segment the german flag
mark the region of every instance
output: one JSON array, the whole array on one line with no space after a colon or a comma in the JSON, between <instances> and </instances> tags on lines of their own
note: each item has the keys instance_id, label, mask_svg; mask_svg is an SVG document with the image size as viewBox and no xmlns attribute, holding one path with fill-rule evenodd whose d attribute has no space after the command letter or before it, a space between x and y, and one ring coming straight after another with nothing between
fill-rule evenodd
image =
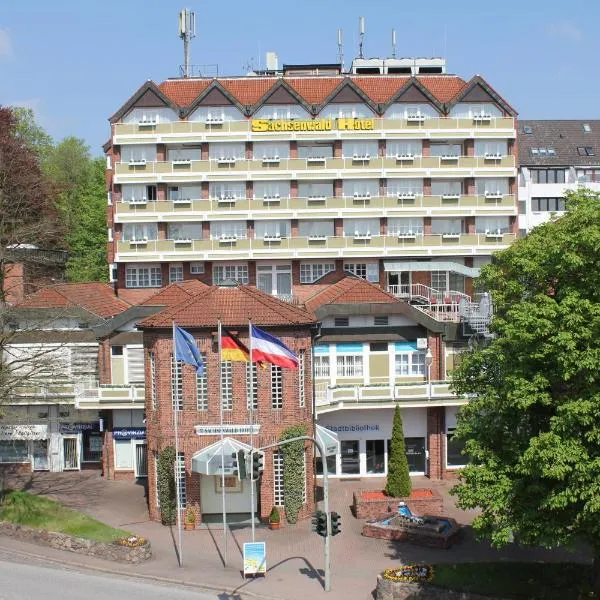
<instances>
[{"instance_id":1,"label":"german flag","mask_svg":"<svg viewBox=\"0 0 600 600\"><path fill-rule=\"evenodd\" d=\"M235 336L226 329L222 327L221 338L221 359L224 361L237 361L248 362L250 357L249 349Z\"/></svg>"}]
</instances>

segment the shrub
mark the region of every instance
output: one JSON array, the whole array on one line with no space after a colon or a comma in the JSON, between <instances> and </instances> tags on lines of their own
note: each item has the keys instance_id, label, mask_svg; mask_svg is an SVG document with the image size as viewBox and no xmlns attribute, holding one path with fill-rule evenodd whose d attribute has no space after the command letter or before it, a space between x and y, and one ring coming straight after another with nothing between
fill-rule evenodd
<instances>
[{"instance_id":1,"label":"shrub","mask_svg":"<svg viewBox=\"0 0 600 600\"><path fill-rule=\"evenodd\" d=\"M298 513L302 507L304 494L305 484L304 470L305 468L305 442L301 440L282 446L281 448L283 455L283 486L285 514L287 522L294 525L297 521ZM306 435L306 430L304 426L293 426L287 428L280 437L280 441Z\"/></svg>"},{"instance_id":2,"label":"shrub","mask_svg":"<svg viewBox=\"0 0 600 600\"><path fill-rule=\"evenodd\" d=\"M387 494L393 497L406 497L410 495L412 486L409 473L409 469L405 451L404 436L402 419L399 405L396 405L394 416L391 443L391 450L388 465L388 471L387 482L385 490Z\"/></svg>"},{"instance_id":3,"label":"shrub","mask_svg":"<svg viewBox=\"0 0 600 600\"><path fill-rule=\"evenodd\" d=\"M176 523L176 492L174 472L175 456L175 452L174 447L170 446L165 448L159 453L157 461L157 489L161 515L161 520L164 525L172 525Z\"/></svg>"},{"instance_id":4,"label":"shrub","mask_svg":"<svg viewBox=\"0 0 600 600\"><path fill-rule=\"evenodd\" d=\"M269 518L269 522L272 523L280 523L280 513L277 507L273 506L270 512Z\"/></svg>"}]
</instances>

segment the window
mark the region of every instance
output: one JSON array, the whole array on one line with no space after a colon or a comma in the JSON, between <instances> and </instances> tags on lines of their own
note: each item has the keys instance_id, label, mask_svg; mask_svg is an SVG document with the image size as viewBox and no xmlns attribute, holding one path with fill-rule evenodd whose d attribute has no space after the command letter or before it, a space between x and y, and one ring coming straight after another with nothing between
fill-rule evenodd
<instances>
[{"instance_id":1,"label":"window","mask_svg":"<svg viewBox=\"0 0 600 600\"><path fill-rule=\"evenodd\" d=\"M431 276L431 287L438 291L456 291L464 293L465 285L465 279L464 275L452 272L444 271L432 271Z\"/></svg>"},{"instance_id":2,"label":"window","mask_svg":"<svg viewBox=\"0 0 600 600\"><path fill-rule=\"evenodd\" d=\"M275 365L271 365L271 401L273 409L283 409L283 369L280 367Z\"/></svg>"},{"instance_id":3,"label":"window","mask_svg":"<svg viewBox=\"0 0 600 600\"><path fill-rule=\"evenodd\" d=\"M406 119L412 117L419 117L426 119L438 118L440 115L431 105L423 103L413 104L397 103L393 103L386 111L384 115L384 119Z\"/></svg>"},{"instance_id":4,"label":"window","mask_svg":"<svg viewBox=\"0 0 600 600\"><path fill-rule=\"evenodd\" d=\"M325 355L320 355L316 354L314 357L314 370L316 378L329 378L330 374L330 365L329 356Z\"/></svg>"},{"instance_id":5,"label":"window","mask_svg":"<svg viewBox=\"0 0 600 600\"><path fill-rule=\"evenodd\" d=\"M556 152L554 148L552 147L531 147L530 150L531 154L535 156L555 156Z\"/></svg>"},{"instance_id":6,"label":"window","mask_svg":"<svg viewBox=\"0 0 600 600\"><path fill-rule=\"evenodd\" d=\"M343 196L345 197L357 199L367 199L379 196L379 181L376 179L368 179L358 180L348 179L343 181Z\"/></svg>"},{"instance_id":7,"label":"window","mask_svg":"<svg viewBox=\"0 0 600 600\"><path fill-rule=\"evenodd\" d=\"M321 118L365 118L374 117L373 113L365 104L335 103L331 103L326 106L320 114Z\"/></svg>"},{"instance_id":8,"label":"window","mask_svg":"<svg viewBox=\"0 0 600 600\"><path fill-rule=\"evenodd\" d=\"M156 145L152 144L136 144L134 145L121 145L121 162L127 163L136 162L143 163L156 161Z\"/></svg>"},{"instance_id":9,"label":"window","mask_svg":"<svg viewBox=\"0 0 600 600\"><path fill-rule=\"evenodd\" d=\"M288 238L290 235L290 221L286 220L255 220L255 238L258 239L267 237L282 238Z\"/></svg>"},{"instance_id":10,"label":"window","mask_svg":"<svg viewBox=\"0 0 600 600\"><path fill-rule=\"evenodd\" d=\"M123 241L152 241L158 239L158 228L156 223L123 223L122 237Z\"/></svg>"},{"instance_id":11,"label":"window","mask_svg":"<svg viewBox=\"0 0 600 600\"><path fill-rule=\"evenodd\" d=\"M536 147L531 147L530 150L530 154L531 152L532 156L538 156L539 152L538 148Z\"/></svg>"},{"instance_id":12,"label":"window","mask_svg":"<svg viewBox=\"0 0 600 600\"><path fill-rule=\"evenodd\" d=\"M531 169L531 179L532 183L536 184L555 183L565 183L566 177L566 169Z\"/></svg>"},{"instance_id":13,"label":"window","mask_svg":"<svg viewBox=\"0 0 600 600\"><path fill-rule=\"evenodd\" d=\"M300 350L298 353L298 383L299 405L300 408L304 408L306 403L305 392L305 360L306 354L305 350Z\"/></svg>"},{"instance_id":14,"label":"window","mask_svg":"<svg viewBox=\"0 0 600 600\"><path fill-rule=\"evenodd\" d=\"M142 347L127 346L127 383L144 383L145 379L144 366L144 355Z\"/></svg>"},{"instance_id":15,"label":"window","mask_svg":"<svg viewBox=\"0 0 600 600\"><path fill-rule=\"evenodd\" d=\"M461 144L447 143L432 143L430 147L430 156L434 157L449 156L454 156L458 157L462 155L462 148Z\"/></svg>"},{"instance_id":16,"label":"window","mask_svg":"<svg viewBox=\"0 0 600 600\"><path fill-rule=\"evenodd\" d=\"M349 317L335 317L334 319L334 323L335 327L345 327L349 326Z\"/></svg>"},{"instance_id":17,"label":"window","mask_svg":"<svg viewBox=\"0 0 600 600\"><path fill-rule=\"evenodd\" d=\"M175 361L171 354L171 369L172 391L172 409L178 411L183 410L183 388L182 365L181 361Z\"/></svg>"},{"instance_id":18,"label":"window","mask_svg":"<svg viewBox=\"0 0 600 600\"><path fill-rule=\"evenodd\" d=\"M308 158L317 159L333 158L333 146L330 144L319 144L311 145L299 143L298 146L298 157L304 159Z\"/></svg>"},{"instance_id":19,"label":"window","mask_svg":"<svg viewBox=\"0 0 600 600\"><path fill-rule=\"evenodd\" d=\"M183 452L179 452L177 456L176 473L177 477L178 491L180 507L185 508L187 504L186 474L185 465L185 455Z\"/></svg>"},{"instance_id":20,"label":"window","mask_svg":"<svg viewBox=\"0 0 600 600\"><path fill-rule=\"evenodd\" d=\"M380 222L378 218L372 218L368 219L343 219L344 237L369 236L378 236L380 232Z\"/></svg>"},{"instance_id":21,"label":"window","mask_svg":"<svg viewBox=\"0 0 600 600\"><path fill-rule=\"evenodd\" d=\"M221 143L209 142L209 158L216 160L240 160L245 159L245 143L237 143L219 142Z\"/></svg>"},{"instance_id":22,"label":"window","mask_svg":"<svg viewBox=\"0 0 600 600\"><path fill-rule=\"evenodd\" d=\"M536 198L531 198L531 207L532 211L537 212L562 212L566 210L565 205L565 198L550 197L552 198Z\"/></svg>"},{"instance_id":23,"label":"window","mask_svg":"<svg viewBox=\"0 0 600 600\"><path fill-rule=\"evenodd\" d=\"M272 159L276 160L281 159L288 159L290 156L290 146L289 142L280 141L276 142L266 141L268 142L253 142L253 153L254 159L259 160Z\"/></svg>"},{"instance_id":24,"label":"window","mask_svg":"<svg viewBox=\"0 0 600 600\"><path fill-rule=\"evenodd\" d=\"M344 140L342 142L342 154L344 158L358 158L367 160L372 158L376 158L378 154L378 141L366 141Z\"/></svg>"},{"instance_id":25,"label":"window","mask_svg":"<svg viewBox=\"0 0 600 600\"><path fill-rule=\"evenodd\" d=\"M431 233L439 235L458 235L464 233L464 221L459 218L431 218Z\"/></svg>"},{"instance_id":26,"label":"window","mask_svg":"<svg viewBox=\"0 0 600 600\"><path fill-rule=\"evenodd\" d=\"M98 431L84 431L82 434L83 462L99 462L102 458L102 450L103 434Z\"/></svg>"},{"instance_id":27,"label":"window","mask_svg":"<svg viewBox=\"0 0 600 600\"><path fill-rule=\"evenodd\" d=\"M224 201L233 201L246 198L246 186L245 182L209 182L209 197L212 199Z\"/></svg>"},{"instance_id":28,"label":"window","mask_svg":"<svg viewBox=\"0 0 600 600\"><path fill-rule=\"evenodd\" d=\"M506 156L508 153L508 145L507 140L482 140L476 139L474 146L474 155L477 156L484 157L490 155Z\"/></svg>"},{"instance_id":29,"label":"window","mask_svg":"<svg viewBox=\"0 0 600 600\"><path fill-rule=\"evenodd\" d=\"M204 274L205 270L204 263L200 262L193 262L191 263L190 264L190 273L194 275L197 274Z\"/></svg>"},{"instance_id":30,"label":"window","mask_svg":"<svg viewBox=\"0 0 600 600\"><path fill-rule=\"evenodd\" d=\"M454 118L473 119L484 117L490 118L493 117L502 117L502 112L499 107L494 104L488 103L480 103L470 104L461 102L455 105L451 110L449 116Z\"/></svg>"},{"instance_id":31,"label":"window","mask_svg":"<svg viewBox=\"0 0 600 600\"><path fill-rule=\"evenodd\" d=\"M208 124L219 124L220 121L240 121L245 119L240 110L233 106L221 106L217 107L213 106L201 106L195 110L188 118L189 121L204 122L208 122Z\"/></svg>"},{"instance_id":32,"label":"window","mask_svg":"<svg viewBox=\"0 0 600 600\"><path fill-rule=\"evenodd\" d=\"M422 155L422 140L387 140L386 145L386 156L391 158L406 157L414 157Z\"/></svg>"},{"instance_id":33,"label":"window","mask_svg":"<svg viewBox=\"0 0 600 600\"><path fill-rule=\"evenodd\" d=\"M162 275L160 266L145 267L126 266L126 288L136 288L159 287L162 285Z\"/></svg>"},{"instance_id":34,"label":"window","mask_svg":"<svg viewBox=\"0 0 600 600\"><path fill-rule=\"evenodd\" d=\"M577 181L581 183L584 182L600 182L600 169L586 169L584 170L582 169L577 171Z\"/></svg>"},{"instance_id":35,"label":"window","mask_svg":"<svg viewBox=\"0 0 600 600\"><path fill-rule=\"evenodd\" d=\"M255 181L253 184L253 197L258 200L267 199L275 200L282 198L290 198L290 181Z\"/></svg>"},{"instance_id":36,"label":"window","mask_svg":"<svg viewBox=\"0 0 600 600\"><path fill-rule=\"evenodd\" d=\"M360 353L350 354L339 354L342 344L338 344L337 367L337 377L363 377L363 365L362 346L361 344Z\"/></svg>"},{"instance_id":37,"label":"window","mask_svg":"<svg viewBox=\"0 0 600 600\"><path fill-rule=\"evenodd\" d=\"M156 201L157 197L157 189L156 185L150 185L138 184L134 185L130 184L122 184L121 197L122 202L147 202Z\"/></svg>"},{"instance_id":38,"label":"window","mask_svg":"<svg viewBox=\"0 0 600 600\"><path fill-rule=\"evenodd\" d=\"M335 271L335 263L300 263L300 283L305 283L307 284L312 283L320 279L329 273Z\"/></svg>"},{"instance_id":39,"label":"window","mask_svg":"<svg viewBox=\"0 0 600 600\"><path fill-rule=\"evenodd\" d=\"M283 466L284 465L283 458L283 453L280 449L273 452L273 469L274 505L279 506L284 506ZM307 498L306 493L306 454L304 454L303 469L303 491L302 502L305 503Z\"/></svg>"},{"instance_id":40,"label":"window","mask_svg":"<svg viewBox=\"0 0 600 600\"><path fill-rule=\"evenodd\" d=\"M460 196L462 192L462 180L434 180L431 184L431 191L432 195L437 196Z\"/></svg>"},{"instance_id":41,"label":"window","mask_svg":"<svg viewBox=\"0 0 600 600\"><path fill-rule=\"evenodd\" d=\"M167 189L167 198L171 201L189 201L202 198L201 186L197 185L178 185L176 186L169 186Z\"/></svg>"},{"instance_id":42,"label":"window","mask_svg":"<svg viewBox=\"0 0 600 600\"><path fill-rule=\"evenodd\" d=\"M171 264L169 267L169 283L182 282L183 280L183 266L180 264Z\"/></svg>"},{"instance_id":43,"label":"window","mask_svg":"<svg viewBox=\"0 0 600 600\"><path fill-rule=\"evenodd\" d=\"M377 315L375 316L374 317L374 326L387 326L389 323L389 317L386 315ZM387 344L385 349L387 350Z\"/></svg>"},{"instance_id":44,"label":"window","mask_svg":"<svg viewBox=\"0 0 600 600\"><path fill-rule=\"evenodd\" d=\"M289 120L298 119L307 119L311 117L299 104L285 105L272 105L264 105L258 109L253 118L258 119L274 119L272 120L281 119Z\"/></svg>"},{"instance_id":45,"label":"window","mask_svg":"<svg viewBox=\"0 0 600 600\"><path fill-rule=\"evenodd\" d=\"M330 237L334 236L335 231L334 228L334 220L301 220L299 223L299 229L298 233L300 237L317 238Z\"/></svg>"},{"instance_id":46,"label":"window","mask_svg":"<svg viewBox=\"0 0 600 600\"><path fill-rule=\"evenodd\" d=\"M509 186L507 178L477 178L476 183L477 195L505 195L509 193Z\"/></svg>"},{"instance_id":47,"label":"window","mask_svg":"<svg viewBox=\"0 0 600 600\"><path fill-rule=\"evenodd\" d=\"M387 197L408 196L412 195L416 196L423 195L423 179L387 179Z\"/></svg>"},{"instance_id":48,"label":"window","mask_svg":"<svg viewBox=\"0 0 600 600\"><path fill-rule=\"evenodd\" d=\"M222 361L221 366L221 386L222 406L223 410L233 410L232 377L233 379L233 366L231 361Z\"/></svg>"},{"instance_id":49,"label":"window","mask_svg":"<svg viewBox=\"0 0 600 600\"><path fill-rule=\"evenodd\" d=\"M587 133L591 132L591 126L587 123L583 123L582 126L584 132Z\"/></svg>"},{"instance_id":50,"label":"window","mask_svg":"<svg viewBox=\"0 0 600 600\"><path fill-rule=\"evenodd\" d=\"M416 343L408 342L400 342L395 344L395 376L426 376L425 357L426 351L416 351Z\"/></svg>"},{"instance_id":51,"label":"window","mask_svg":"<svg viewBox=\"0 0 600 600\"><path fill-rule=\"evenodd\" d=\"M150 386L151 395L152 409L156 411L157 405L157 393L156 370L156 358L154 352L149 352L150 360L150 365L151 387Z\"/></svg>"},{"instance_id":52,"label":"window","mask_svg":"<svg viewBox=\"0 0 600 600\"><path fill-rule=\"evenodd\" d=\"M168 147L167 152L167 161L184 161L201 160L201 151L200 147Z\"/></svg>"},{"instance_id":53,"label":"window","mask_svg":"<svg viewBox=\"0 0 600 600\"><path fill-rule=\"evenodd\" d=\"M114 356L123 356L123 346L111 346L111 355Z\"/></svg>"},{"instance_id":54,"label":"window","mask_svg":"<svg viewBox=\"0 0 600 600\"><path fill-rule=\"evenodd\" d=\"M370 282L379 282L379 267L378 263L344 263L344 271L348 272L356 276L365 279Z\"/></svg>"},{"instance_id":55,"label":"window","mask_svg":"<svg viewBox=\"0 0 600 600\"><path fill-rule=\"evenodd\" d=\"M114 440L115 456L115 468L118 469L128 470L133 469L133 456L131 440Z\"/></svg>"},{"instance_id":56,"label":"window","mask_svg":"<svg viewBox=\"0 0 600 600\"><path fill-rule=\"evenodd\" d=\"M476 233L481 234L502 234L510 232L509 217L475 217L475 223Z\"/></svg>"},{"instance_id":57,"label":"window","mask_svg":"<svg viewBox=\"0 0 600 600\"><path fill-rule=\"evenodd\" d=\"M258 410L258 380L257 367L256 363L246 362L246 381L247 403L248 410Z\"/></svg>"},{"instance_id":58,"label":"window","mask_svg":"<svg viewBox=\"0 0 600 600\"><path fill-rule=\"evenodd\" d=\"M202 222L189 222L185 223L181 222L167 223L167 239L172 240L202 240Z\"/></svg>"},{"instance_id":59,"label":"window","mask_svg":"<svg viewBox=\"0 0 600 600\"><path fill-rule=\"evenodd\" d=\"M369 348L370 352L388 352L388 346L387 342L373 342L369 344Z\"/></svg>"},{"instance_id":60,"label":"window","mask_svg":"<svg viewBox=\"0 0 600 600\"><path fill-rule=\"evenodd\" d=\"M292 272L291 265L287 264L272 265L268 264L260 264L256 266L257 272L257 288L265 293L274 295L279 297L288 298L292 296Z\"/></svg>"},{"instance_id":61,"label":"window","mask_svg":"<svg viewBox=\"0 0 600 600\"><path fill-rule=\"evenodd\" d=\"M29 459L28 446L28 442L24 440L0 440L0 463L14 463L27 462Z\"/></svg>"},{"instance_id":62,"label":"window","mask_svg":"<svg viewBox=\"0 0 600 600\"><path fill-rule=\"evenodd\" d=\"M585 147L578 147L577 150L579 155L584 156L593 156L595 155L595 151L593 147L587 146Z\"/></svg>"},{"instance_id":63,"label":"window","mask_svg":"<svg viewBox=\"0 0 600 600\"><path fill-rule=\"evenodd\" d=\"M533 133L533 130L531 126L529 125L523 125L523 133L529 135Z\"/></svg>"},{"instance_id":64,"label":"window","mask_svg":"<svg viewBox=\"0 0 600 600\"><path fill-rule=\"evenodd\" d=\"M298 197L316 200L317 199L325 199L334 196L334 186L332 181L328 182L299 182L298 187Z\"/></svg>"},{"instance_id":65,"label":"window","mask_svg":"<svg viewBox=\"0 0 600 600\"><path fill-rule=\"evenodd\" d=\"M455 428L448 427L446 437L446 461L448 467L463 466L468 463L468 458L462 454L465 446L465 442L456 440L454 434Z\"/></svg>"},{"instance_id":66,"label":"window","mask_svg":"<svg viewBox=\"0 0 600 600\"><path fill-rule=\"evenodd\" d=\"M388 236L409 235L423 235L424 231L424 222L423 218L404 218L390 217L388 220Z\"/></svg>"},{"instance_id":67,"label":"window","mask_svg":"<svg viewBox=\"0 0 600 600\"><path fill-rule=\"evenodd\" d=\"M204 411L208 410L208 388L207 365L207 358L206 353L201 352L200 355L204 368L203 376L196 373L196 389L197 411Z\"/></svg>"},{"instance_id":68,"label":"window","mask_svg":"<svg viewBox=\"0 0 600 600\"><path fill-rule=\"evenodd\" d=\"M249 280L248 269L248 265L217 265L213 267L213 284L220 285L228 281L235 281L243 284L247 284Z\"/></svg>"},{"instance_id":69,"label":"window","mask_svg":"<svg viewBox=\"0 0 600 600\"><path fill-rule=\"evenodd\" d=\"M217 240L225 238L246 239L247 235L247 226L246 221L211 221L210 226L210 237Z\"/></svg>"}]
</instances>

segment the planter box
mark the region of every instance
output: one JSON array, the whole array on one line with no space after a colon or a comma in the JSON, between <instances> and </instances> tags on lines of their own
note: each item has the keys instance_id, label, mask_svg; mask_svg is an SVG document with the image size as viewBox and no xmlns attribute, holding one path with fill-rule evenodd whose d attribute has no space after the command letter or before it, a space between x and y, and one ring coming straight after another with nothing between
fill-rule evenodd
<instances>
[{"instance_id":1,"label":"planter box","mask_svg":"<svg viewBox=\"0 0 600 600\"><path fill-rule=\"evenodd\" d=\"M414 489L409 498L394 498L386 495L380 490L361 490L353 493L353 512L355 517L359 519L370 520L385 518L393 514L397 514L399 502L404 501L415 515L440 515L443 511L443 498L435 489Z\"/></svg>"}]
</instances>

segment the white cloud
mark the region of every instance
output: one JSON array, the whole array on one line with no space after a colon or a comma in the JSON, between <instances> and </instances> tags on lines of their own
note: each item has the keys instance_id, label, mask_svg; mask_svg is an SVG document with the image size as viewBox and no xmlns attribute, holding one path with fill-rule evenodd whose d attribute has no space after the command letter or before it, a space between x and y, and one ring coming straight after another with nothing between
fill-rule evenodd
<instances>
[{"instance_id":1,"label":"white cloud","mask_svg":"<svg viewBox=\"0 0 600 600\"><path fill-rule=\"evenodd\" d=\"M11 40L9 33L7 29L0 29L0 58L7 57L11 57L13 53Z\"/></svg>"},{"instance_id":2,"label":"white cloud","mask_svg":"<svg viewBox=\"0 0 600 600\"><path fill-rule=\"evenodd\" d=\"M547 35L551 37L575 43L581 42L583 38L583 33L575 24L569 21L564 20L554 23L550 23L546 25L545 30Z\"/></svg>"}]
</instances>

